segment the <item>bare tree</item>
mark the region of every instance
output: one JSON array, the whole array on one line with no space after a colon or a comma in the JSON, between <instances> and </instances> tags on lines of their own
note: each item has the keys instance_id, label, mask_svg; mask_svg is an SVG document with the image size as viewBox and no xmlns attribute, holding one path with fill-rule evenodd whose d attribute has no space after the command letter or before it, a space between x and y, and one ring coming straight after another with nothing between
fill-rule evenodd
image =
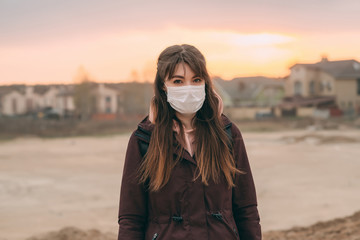
<instances>
[{"instance_id":1,"label":"bare tree","mask_svg":"<svg viewBox=\"0 0 360 240\"><path fill-rule=\"evenodd\" d=\"M88 75L85 70L81 65L78 70L75 78L74 97L74 101L76 114L80 120L86 120L90 119L92 114L96 113L96 97L97 97L94 91L94 90L96 83L92 82L88 76Z\"/></svg>"},{"instance_id":2,"label":"bare tree","mask_svg":"<svg viewBox=\"0 0 360 240\"><path fill-rule=\"evenodd\" d=\"M146 62L142 70L143 82L145 82L150 83L154 81L156 73L156 63L152 61L147 61L149 62Z\"/></svg>"}]
</instances>

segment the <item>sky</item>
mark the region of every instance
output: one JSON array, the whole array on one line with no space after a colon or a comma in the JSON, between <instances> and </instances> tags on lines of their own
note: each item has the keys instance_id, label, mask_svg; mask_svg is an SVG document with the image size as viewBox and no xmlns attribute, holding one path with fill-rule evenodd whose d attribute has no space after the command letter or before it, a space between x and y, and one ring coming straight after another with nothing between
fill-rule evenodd
<instances>
[{"instance_id":1,"label":"sky","mask_svg":"<svg viewBox=\"0 0 360 240\"><path fill-rule=\"evenodd\" d=\"M331 61L350 59L360 60L360 13L360 1L356 0L271 0L236 0L160 1L128 0L0 0L0 84L31 84L74 83L80 69L84 69L91 79L98 82L143 81L153 82L157 58L162 50L171 45L187 43L195 46L204 54L210 74L230 80L235 77L261 76L276 77L283 77L289 74L289 67L296 63L315 63L325 56Z\"/></svg>"}]
</instances>

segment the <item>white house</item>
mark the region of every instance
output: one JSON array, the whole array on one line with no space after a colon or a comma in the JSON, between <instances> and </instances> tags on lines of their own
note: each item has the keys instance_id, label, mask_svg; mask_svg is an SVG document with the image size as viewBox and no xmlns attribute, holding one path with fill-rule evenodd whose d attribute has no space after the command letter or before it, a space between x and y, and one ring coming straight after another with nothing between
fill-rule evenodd
<instances>
[{"instance_id":1,"label":"white house","mask_svg":"<svg viewBox=\"0 0 360 240\"><path fill-rule=\"evenodd\" d=\"M19 115L36 112L41 110L47 107L51 108L58 112L60 115L64 113L65 110L74 110L74 105L72 96L67 95L65 100L65 104L61 104L64 102L62 92L61 90L66 87L57 86L37 85L33 86L17 85L11 85L9 86L4 86L0 87L0 115L12 116Z\"/></svg>"},{"instance_id":2,"label":"white house","mask_svg":"<svg viewBox=\"0 0 360 240\"><path fill-rule=\"evenodd\" d=\"M0 115L2 115L13 116L23 114L25 113L27 109L26 100L24 93L22 91L23 89L8 88L6 89L2 89L1 93L0 94Z\"/></svg>"},{"instance_id":3,"label":"white house","mask_svg":"<svg viewBox=\"0 0 360 240\"><path fill-rule=\"evenodd\" d=\"M55 103L56 108L59 112L60 110L61 115L65 115L67 114L75 111L74 96L73 97L74 92L73 87L72 85L65 85L61 87L60 87L56 95L56 105Z\"/></svg>"},{"instance_id":4,"label":"white house","mask_svg":"<svg viewBox=\"0 0 360 240\"><path fill-rule=\"evenodd\" d=\"M104 83L101 83L97 85L98 86L94 89L94 93L96 97L97 111L97 113L117 113L117 109L118 107L117 105L118 91L105 85Z\"/></svg>"},{"instance_id":5,"label":"white house","mask_svg":"<svg viewBox=\"0 0 360 240\"><path fill-rule=\"evenodd\" d=\"M9 86L0 86L0 116L2 115L11 116L37 112L42 110L45 108L49 108L63 116L70 113L70 114L74 112L76 107L74 100L74 96L75 92L74 85L36 85L32 86L20 85L11 85ZM123 112L123 99L121 87L112 84L96 83L91 83L91 91L90 93L95 104L94 113L115 114Z\"/></svg>"}]
</instances>

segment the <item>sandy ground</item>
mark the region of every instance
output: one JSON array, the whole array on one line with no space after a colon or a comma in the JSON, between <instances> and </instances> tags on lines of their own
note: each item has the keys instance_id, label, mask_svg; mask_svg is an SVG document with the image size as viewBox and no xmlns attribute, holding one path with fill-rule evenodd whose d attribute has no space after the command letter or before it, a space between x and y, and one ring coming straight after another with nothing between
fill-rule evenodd
<instances>
[{"instance_id":1,"label":"sandy ground","mask_svg":"<svg viewBox=\"0 0 360 240\"><path fill-rule=\"evenodd\" d=\"M0 240L13 240L22 239L49 231L58 230L66 226L72 226L82 229L97 229L110 234L117 234L117 217L119 194L123 161L129 134L104 137L83 137L54 139L22 138L0 143ZM264 231L290 228L296 226L307 226L317 222L353 214L360 209L360 130L339 130L310 132L302 130L296 131L265 133L243 133L257 188L261 223Z\"/></svg>"}]
</instances>

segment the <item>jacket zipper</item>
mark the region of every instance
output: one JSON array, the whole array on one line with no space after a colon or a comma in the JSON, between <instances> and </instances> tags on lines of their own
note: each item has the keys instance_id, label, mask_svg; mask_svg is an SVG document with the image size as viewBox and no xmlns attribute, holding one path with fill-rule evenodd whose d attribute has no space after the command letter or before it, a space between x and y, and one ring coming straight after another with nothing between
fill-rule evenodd
<instances>
[{"instance_id":1,"label":"jacket zipper","mask_svg":"<svg viewBox=\"0 0 360 240\"><path fill-rule=\"evenodd\" d=\"M155 233L153 236L152 240L156 240L158 236L158 233Z\"/></svg>"},{"instance_id":2,"label":"jacket zipper","mask_svg":"<svg viewBox=\"0 0 360 240\"><path fill-rule=\"evenodd\" d=\"M235 227L231 227L227 221L220 212L216 213L212 213L211 215L220 221L224 223L224 224L234 235L236 239L239 239L239 236L238 235Z\"/></svg>"}]
</instances>

